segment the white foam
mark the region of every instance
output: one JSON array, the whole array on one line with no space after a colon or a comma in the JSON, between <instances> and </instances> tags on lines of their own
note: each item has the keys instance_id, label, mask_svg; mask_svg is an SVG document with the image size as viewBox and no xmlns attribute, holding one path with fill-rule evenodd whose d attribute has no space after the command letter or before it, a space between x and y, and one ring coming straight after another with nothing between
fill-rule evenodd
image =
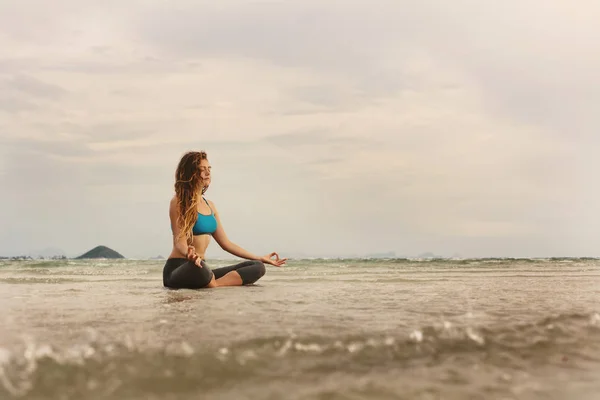
<instances>
[{"instance_id":1,"label":"white foam","mask_svg":"<svg viewBox=\"0 0 600 400\"><path fill-rule=\"evenodd\" d=\"M319 353L323 351L323 348L319 345L315 343L308 344L296 343L294 346L295 349L299 351L312 352L314 352Z\"/></svg>"},{"instance_id":2,"label":"white foam","mask_svg":"<svg viewBox=\"0 0 600 400\"><path fill-rule=\"evenodd\" d=\"M285 343L279 350L277 353L277 356L282 356L287 353L287 352L292 346L292 340L290 339L288 339Z\"/></svg>"},{"instance_id":3,"label":"white foam","mask_svg":"<svg viewBox=\"0 0 600 400\"><path fill-rule=\"evenodd\" d=\"M347 348L350 353L354 353L354 352L362 350L364 348L364 344L358 343L352 343L348 345Z\"/></svg>"},{"instance_id":4,"label":"white foam","mask_svg":"<svg viewBox=\"0 0 600 400\"><path fill-rule=\"evenodd\" d=\"M230 351L229 350L227 347L221 347L217 352L217 358L223 362L227 360L229 356Z\"/></svg>"},{"instance_id":5,"label":"white foam","mask_svg":"<svg viewBox=\"0 0 600 400\"><path fill-rule=\"evenodd\" d=\"M8 364L10 361L12 357L11 353L9 350L2 348L0 348L0 367L3 365Z\"/></svg>"},{"instance_id":6,"label":"white foam","mask_svg":"<svg viewBox=\"0 0 600 400\"><path fill-rule=\"evenodd\" d=\"M477 333L473 331L471 327L469 327L468 329L467 327L466 333L469 338L475 342L480 345L483 345L485 342L484 338L480 335Z\"/></svg>"},{"instance_id":7,"label":"white foam","mask_svg":"<svg viewBox=\"0 0 600 400\"><path fill-rule=\"evenodd\" d=\"M194 354L194 349L185 341L181 343L181 345L180 349L183 354L184 355L189 357L190 356Z\"/></svg>"},{"instance_id":8,"label":"white foam","mask_svg":"<svg viewBox=\"0 0 600 400\"><path fill-rule=\"evenodd\" d=\"M238 357L238 360L239 364L243 365L249 360L256 359L258 358L256 352L250 349L245 351Z\"/></svg>"},{"instance_id":9,"label":"white foam","mask_svg":"<svg viewBox=\"0 0 600 400\"><path fill-rule=\"evenodd\" d=\"M42 346L36 349L35 350L35 358L38 359L46 357L50 357L51 359L54 355L54 353L52 349L49 345L42 345Z\"/></svg>"},{"instance_id":10,"label":"white foam","mask_svg":"<svg viewBox=\"0 0 600 400\"><path fill-rule=\"evenodd\" d=\"M414 340L417 342L422 342L423 338L423 333L417 329L410 334L410 339Z\"/></svg>"}]
</instances>

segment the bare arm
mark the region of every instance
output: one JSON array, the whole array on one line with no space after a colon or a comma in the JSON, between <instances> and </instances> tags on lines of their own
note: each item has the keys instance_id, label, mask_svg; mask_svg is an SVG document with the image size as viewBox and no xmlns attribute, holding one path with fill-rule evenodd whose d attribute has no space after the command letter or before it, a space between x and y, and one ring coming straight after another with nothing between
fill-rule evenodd
<instances>
[{"instance_id":1,"label":"bare arm","mask_svg":"<svg viewBox=\"0 0 600 400\"><path fill-rule=\"evenodd\" d=\"M220 219L219 214L213 202L209 201L210 205L213 210L215 217L217 221L217 229L212 235L215 240L221 248L229 253L238 257L250 260L262 260L263 258L252 253L244 249L238 245L232 242L227 236L224 229Z\"/></svg>"},{"instance_id":2,"label":"bare arm","mask_svg":"<svg viewBox=\"0 0 600 400\"><path fill-rule=\"evenodd\" d=\"M173 242L174 246L180 253L184 255L188 254L188 245L187 240L185 236L178 240L176 239L181 229L178 223L179 208L175 197L170 201L170 216L171 226L173 234Z\"/></svg>"},{"instance_id":3,"label":"bare arm","mask_svg":"<svg viewBox=\"0 0 600 400\"><path fill-rule=\"evenodd\" d=\"M238 257L250 260L259 260L264 263L270 264L279 267L285 264L287 260L287 258L280 259L278 254L275 251L269 254L261 257L247 251L231 241L227 236L220 220L219 214L213 202L209 200L209 203L214 213L217 223L217 229L212 235L222 249Z\"/></svg>"}]
</instances>

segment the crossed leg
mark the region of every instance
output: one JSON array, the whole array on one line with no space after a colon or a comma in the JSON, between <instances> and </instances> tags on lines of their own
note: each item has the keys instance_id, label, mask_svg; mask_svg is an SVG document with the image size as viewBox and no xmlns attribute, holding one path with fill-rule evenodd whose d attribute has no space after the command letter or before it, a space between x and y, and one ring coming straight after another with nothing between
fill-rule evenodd
<instances>
[{"instance_id":1,"label":"crossed leg","mask_svg":"<svg viewBox=\"0 0 600 400\"><path fill-rule=\"evenodd\" d=\"M238 286L252 284L254 283L264 275L266 271L264 264L260 261L256 260L249 260L233 265L214 269L213 271L216 282L216 286Z\"/></svg>"}]
</instances>

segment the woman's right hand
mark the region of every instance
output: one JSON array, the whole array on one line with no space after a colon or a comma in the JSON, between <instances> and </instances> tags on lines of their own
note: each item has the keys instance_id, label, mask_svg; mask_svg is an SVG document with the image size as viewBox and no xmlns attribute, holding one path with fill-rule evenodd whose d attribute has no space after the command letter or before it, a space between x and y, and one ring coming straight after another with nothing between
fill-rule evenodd
<instances>
[{"instance_id":1,"label":"woman's right hand","mask_svg":"<svg viewBox=\"0 0 600 400\"><path fill-rule=\"evenodd\" d=\"M198 254L197 254L194 246L190 245L188 245L187 259L194 262L198 267L202 268L202 259L199 258Z\"/></svg>"}]
</instances>

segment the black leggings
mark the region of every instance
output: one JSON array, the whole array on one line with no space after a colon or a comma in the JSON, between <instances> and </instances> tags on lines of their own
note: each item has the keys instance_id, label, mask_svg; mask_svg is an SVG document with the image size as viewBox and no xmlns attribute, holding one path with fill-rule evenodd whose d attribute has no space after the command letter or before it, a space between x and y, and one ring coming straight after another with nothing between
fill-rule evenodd
<instances>
[{"instance_id":1,"label":"black leggings","mask_svg":"<svg viewBox=\"0 0 600 400\"><path fill-rule=\"evenodd\" d=\"M202 268L198 267L194 262L184 258L171 258L167 260L163 270L163 286L171 288L180 288L197 289L205 287L209 284L213 276L218 279L230 272L236 270L242 278L243 285L252 284L262 277L265 273L265 267L263 263L257 260L246 261L233 265L212 270L202 261Z\"/></svg>"}]
</instances>

